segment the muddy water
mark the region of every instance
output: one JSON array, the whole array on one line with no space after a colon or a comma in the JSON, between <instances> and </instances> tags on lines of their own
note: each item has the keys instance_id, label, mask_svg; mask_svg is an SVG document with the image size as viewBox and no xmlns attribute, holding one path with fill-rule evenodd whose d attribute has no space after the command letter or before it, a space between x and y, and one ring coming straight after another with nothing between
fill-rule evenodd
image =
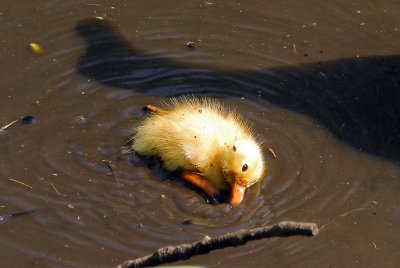
<instances>
[{"instance_id":1,"label":"muddy water","mask_svg":"<svg viewBox=\"0 0 400 268\"><path fill-rule=\"evenodd\" d=\"M0 215L34 210L24 215L13 216L0 225L0 267L111 267L127 259L147 254L162 246L194 241L206 235L216 235L244 228L271 224L281 220L314 221L321 227L320 236L313 238L269 239L192 258L179 264L197 264L209 267L239 267L252 265L258 267L358 267L394 267L399 261L400 193L400 113L399 109L400 37L399 5L397 1L300 1L250 1L246 2L218 1L165 2L105 1L43 1L17 2L4 0L0 8L1 48L0 126L26 115L33 115L37 121L30 125L16 123L0 134ZM243 204L236 209L224 204L214 206L206 203L203 197L161 170L157 162L145 162L134 155L122 156L120 150L142 117L141 107L149 103L159 105L170 97L185 94L198 94L219 98L229 107L234 107L252 122L264 145L268 171L262 182L249 190ZM32 42L41 44L45 53L35 55L27 46ZM195 49L185 47L188 40L195 43ZM14 179L28 184L31 189L8 179ZM277 157L273 157L267 148L273 148Z\"/></svg>"}]
</instances>

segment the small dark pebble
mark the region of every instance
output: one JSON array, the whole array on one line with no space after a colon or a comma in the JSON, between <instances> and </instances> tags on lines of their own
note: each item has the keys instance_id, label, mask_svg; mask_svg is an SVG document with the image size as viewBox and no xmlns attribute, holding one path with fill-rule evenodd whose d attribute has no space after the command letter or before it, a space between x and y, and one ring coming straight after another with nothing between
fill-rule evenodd
<instances>
[{"instance_id":1,"label":"small dark pebble","mask_svg":"<svg viewBox=\"0 0 400 268\"><path fill-rule=\"evenodd\" d=\"M196 46L196 44L194 42L190 41L189 40L186 44L186 47L189 48L195 48Z\"/></svg>"},{"instance_id":2,"label":"small dark pebble","mask_svg":"<svg viewBox=\"0 0 400 268\"><path fill-rule=\"evenodd\" d=\"M304 57L307 57L308 55L308 53L306 53L305 52Z\"/></svg>"},{"instance_id":3,"label":"small dark pebble","mask_svg":"<svg viewBox=\"0 0 400 268\"><path fill-rule=\"evenodd\" d=\"M27 125L35 123L36 119L32 116L23 116L21 119L21 123L25 124L29 124Z\"/></svg>"},{"instance_id":4,"label":"small dark pebble","mask_svg":"<svg viewBox=\"0 0 400 268\"><path fill-rule=\"evenodd\" d=\"M184 225L192 225L193 224L192 220L188 219L186 220L185 220L181 223Z\"/></svg>"}]
</instances>

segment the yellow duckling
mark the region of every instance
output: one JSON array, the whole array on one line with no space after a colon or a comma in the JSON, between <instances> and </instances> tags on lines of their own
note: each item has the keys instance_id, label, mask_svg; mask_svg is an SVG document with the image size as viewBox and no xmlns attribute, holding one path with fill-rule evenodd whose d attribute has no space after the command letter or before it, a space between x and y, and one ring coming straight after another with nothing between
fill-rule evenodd
<instances>
[{"instance_id":1,"label":"yellow duckling","mask_svg":"<svg viewBox=\"0 0 400 268\"><path fill-rule=\"evenodd\" d=\"M171 172L179 171L182 179L204 191L208 196L213 197L219 193L219 189L230 189L230 197L229 201L231 205L237 205L241 203L246 189L261 179L264 171L264 163L260 146L252 136L250 129L237 113L225 111L219 102L206 98L183 98L172 100L172 104L167 112L150 105L145 108L155 112L145 119L141 126L136 127L132 149L141 155L150 156L158 156L162 160L164 169Z\"/></svg>"}]
</instances>

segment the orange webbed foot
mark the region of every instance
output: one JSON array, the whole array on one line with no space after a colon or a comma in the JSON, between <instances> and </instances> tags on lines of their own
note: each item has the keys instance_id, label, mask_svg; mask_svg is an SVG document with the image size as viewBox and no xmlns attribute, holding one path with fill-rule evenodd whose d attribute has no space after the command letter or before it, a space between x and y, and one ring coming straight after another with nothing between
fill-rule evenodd
<instances>
[{"instance_id":1,"label":"orange webbed foot","mask_svg":"<svg viewBox=\"0 0 400 268\"><path fill-rule=\"evenodd\" d=\"M149 105L146 106L142 109L149 111L159 114L164 114L168 112L165 110L160 109L155 106Z\"/></svg>"},{"instance_id":2,"label":"orange webbed foot","mask_svg":"<svg viewBox=\"0 0 400 268\"><path fill-rule=\"evenodd\" d=\"M189 171L182 171L180 175L181 178L186 182L198 188L204 192L207 196L211 198L212 201L215 201L220 192L219 189L216 188L208 181L201 175L197 173Z\"/></svg>"}]
</instances>

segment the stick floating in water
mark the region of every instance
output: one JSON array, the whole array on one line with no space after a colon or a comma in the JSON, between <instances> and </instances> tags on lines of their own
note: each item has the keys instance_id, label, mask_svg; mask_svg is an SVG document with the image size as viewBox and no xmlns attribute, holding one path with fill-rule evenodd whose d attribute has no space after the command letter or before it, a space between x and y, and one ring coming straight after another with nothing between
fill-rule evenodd
<instances>
[{"instance_id":1,"label":"stick floating in water","mask_svg":"<svg viewBox=\"0 0 400 268\"><path fill-rule=\"evenodd\" d=\"M12 125L18 121L19 120L15 120L5 125L0 128L0 134L2 132Z\"/></svg>"},{"instance_id":2,"label":"stick floating in water","mask_svg":"<svg viewBox=\"0 0 400 268\"><path fill-rule=\"evenodd\" d=\"M236 232L230 233L215 237L205 236L202 240L189 244L183 244L176 246L169 246L158 249L156 252L134 260L128 260L117 267L120 268L131 268L155 266L180 260L184 260L196 255L205 254L213 250L221 249L227 247L232 247L242 245L251 240L274 237L285 237L297 235L309 236L313 236L317 235L319 231L317 225L314 223L307 223L287 221L283 221L271 226L248 229L243 229Z\"/></svg>"},{"instance_id":3,"label":"stick floating in water","mask_svg":"<svg viewBox=\"0 0 400 268\"><path fill-rule=\"evenodd\" d=\"M17 183L26 187L32 189L33 187L25 183L15 179L10 179L8 180L16 183Z\"/></svg>"}]
</instances>

